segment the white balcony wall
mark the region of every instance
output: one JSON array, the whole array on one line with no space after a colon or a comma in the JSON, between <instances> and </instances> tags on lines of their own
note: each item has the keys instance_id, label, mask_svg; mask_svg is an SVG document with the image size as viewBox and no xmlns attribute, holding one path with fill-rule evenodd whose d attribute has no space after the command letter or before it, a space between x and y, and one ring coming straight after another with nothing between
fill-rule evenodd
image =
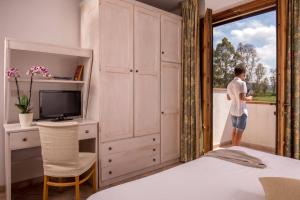
<instances>
[{"instance_id":1,"label":"white balcony wall","mask_svg":"<svg viewBox=\"0 0 300 200\"><path fill-rule=\"evenodd\" d=\"M254 145L261 147L265 147L273 149L275 148L276 124L276 116L274 113L276 110L276 106L267 104L247 104L249 115L246 129L242 138L242 143ZM231 132L232 128L230 114L229 116L230 101L227 100L226 95L226 90L222 89L214 89L213 98L213 146L217 145L231 141Z\"/></svg>"}]
</instances>

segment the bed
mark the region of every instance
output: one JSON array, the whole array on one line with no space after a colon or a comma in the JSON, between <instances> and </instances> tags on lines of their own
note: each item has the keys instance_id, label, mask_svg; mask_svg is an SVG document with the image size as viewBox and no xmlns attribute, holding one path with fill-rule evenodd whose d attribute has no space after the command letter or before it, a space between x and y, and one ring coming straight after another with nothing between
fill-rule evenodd
<instances>
[{"instance_id":1,"label":"bed","mask_svg":"<svg viewBox=\"0 0 300 200\"><path fill-rule=\"evenodd\" d=\"M204 157L153 175L104 190L94 194L87 200L184 200L182 199L192 200L264 200L264 194L263 189L258 179L259 177L270 176L276 176L294 178L300 179L300 161L284 157L274 155L242 147L233 147L229 148L243 151L253 156L260 158L268 167L264 169L251 168L228 162L219 159L208 157Z\"/></svg>"}]
</instances>

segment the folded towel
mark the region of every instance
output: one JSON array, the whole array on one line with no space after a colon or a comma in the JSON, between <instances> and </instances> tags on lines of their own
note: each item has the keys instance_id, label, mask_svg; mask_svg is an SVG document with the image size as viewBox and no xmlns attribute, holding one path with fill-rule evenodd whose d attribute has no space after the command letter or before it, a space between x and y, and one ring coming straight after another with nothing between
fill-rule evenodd
<instances>
[{"instance_id":1,"label":"folded towel","mask_svg":"<svg viewBox=\"0 0 300 200\"><path fill-rule=\"evenodd\" d=\"M212 157L220 159L234 163L250 167L257 168L266 168L267 166L258 158L251 156L246 153L242 151L227 149L221 149L213 151L206 153L205 156Z\"/></svg>"}]
</instances>

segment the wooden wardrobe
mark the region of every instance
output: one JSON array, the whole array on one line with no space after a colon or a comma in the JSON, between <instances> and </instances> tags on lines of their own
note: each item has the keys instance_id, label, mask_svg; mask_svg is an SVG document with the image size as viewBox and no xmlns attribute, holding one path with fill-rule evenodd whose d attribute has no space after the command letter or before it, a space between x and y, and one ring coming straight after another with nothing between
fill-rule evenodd
<instances>
[{"instance_id":1,"label":"wooden wardrobe","mask_svg":"<svg viewBox=\"0 0 300 200\"><path fill-rule=\"evenodd\" d=\"M99 177L101 186L140 174L178 161L180 151L179 138L180 125L179 120L180 93L181 43L181 17L133 0L86 0L81 3L81 47L93 49L93 65L87 114L88 118L99 120L99 132L100 136L99 147Z\"/></svg>"}]
</instances>

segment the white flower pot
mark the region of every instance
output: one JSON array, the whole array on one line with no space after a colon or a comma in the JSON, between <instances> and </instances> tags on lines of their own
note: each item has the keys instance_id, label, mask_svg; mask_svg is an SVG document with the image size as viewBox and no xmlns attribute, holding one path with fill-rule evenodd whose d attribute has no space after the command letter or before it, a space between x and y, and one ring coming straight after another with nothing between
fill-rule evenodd
<instances>
[{"instance_id":1,"label":"white flower pot","mask_svg":"<svg viewBox=\"0 0 300 200\"><path fill-rule=\"evenodd\" d=\"M29 113L23 114L20 113L19 115L19 119L21 127L30 127L32 125L33 117L33 113Z\"/></svg>"}]
</instances>

